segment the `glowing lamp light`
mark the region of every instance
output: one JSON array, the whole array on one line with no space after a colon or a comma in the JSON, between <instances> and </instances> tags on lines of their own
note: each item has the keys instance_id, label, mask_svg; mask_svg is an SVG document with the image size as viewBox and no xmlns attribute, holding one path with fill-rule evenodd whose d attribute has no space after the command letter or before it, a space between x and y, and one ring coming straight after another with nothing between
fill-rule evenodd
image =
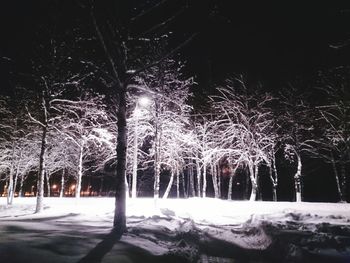
<instances>
[{"instance_id":1,"label":"glowing lamp light","mask_svg":"<svg viewBox=\"0 0 350 263\"><path fill-rule=\"evenodd\" d=\"M52 187L52 189L57 189L57 185L55 183Z\"/></svg>"},{"instance_id":2,"label":"glowing lamp light","mask_svg":"<svg viewBox=\"0 0 350 263\"><path fill-rule=\"evenodd\" d=\"M143 107L144 107L148 106L151 102L151 101L148 97L142 96L144 97L140 97L138 101L139 105Z\"/></svg>"},{"instance_id":3,"label":"glowing lamp light","mask_svg":"<svg viewBox=\"0 0 350 263\"><path fill-rule=\"evenodd\" d=\"M74 190L76 186L75 185L71 185L71 190Z\"/></svg>"}]
</instances>

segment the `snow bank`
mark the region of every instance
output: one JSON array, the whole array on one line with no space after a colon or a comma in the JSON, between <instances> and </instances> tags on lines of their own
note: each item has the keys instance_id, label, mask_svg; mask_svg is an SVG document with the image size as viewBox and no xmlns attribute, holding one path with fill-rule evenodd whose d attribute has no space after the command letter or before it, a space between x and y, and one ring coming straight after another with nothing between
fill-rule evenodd
<instances>
[{"instance_id":1,"label":"snow bank","mask_svg":"<svg viewBox=\"0 0 350 263\"><path fill-rule=\"evenodd\" d=\"M156 207L153 199L147 198L135 199L127 199L128 232L122 237L122 242L131 246L140 248L154 256L175 255L185 258L190 262L209 257L262 260L288 261L295 262L313 259L315 263L324 258L329 262L341 262L350 259L350 204L338 203L307 203L273 202L228 201L209 198L199 198L158 200ZM112 225L114 208L114 198L82 198L78 199L70 198L45 198L45 204L43 212L39 214L33 214L35 207L35 198L16 198L12 207L6 207L6 198L0 198L0 227L5 226L20 227L29 231L33 229L42 231L54 227L55 231L64 232L66 228L73 227L75 231L82 231L95 237L95 243L102 238L101 234L106 234ZM111 251L109 256L116 254Z\"/></svg>"}]
</instances>

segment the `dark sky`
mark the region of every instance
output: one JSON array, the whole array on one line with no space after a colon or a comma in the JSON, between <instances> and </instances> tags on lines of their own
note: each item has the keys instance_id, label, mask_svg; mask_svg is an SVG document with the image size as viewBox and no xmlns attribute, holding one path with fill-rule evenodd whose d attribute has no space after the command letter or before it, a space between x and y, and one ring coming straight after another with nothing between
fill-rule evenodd
<instances>
[{"instance_id":1,"label":"dark sky","mask_svg":"<svg viewBox=\"0 0 350 263\"><path fill-rule=\"evenodd\" d=\"M189 2L189 8L185 12L178 16L170 28L174 33L172 41L183 40L188 33L199 32L195 40L182 51L183 56L187 61L189 73L197 76L201 88L205 88L212 83L221 80L230 73L246 73L249 79L253 81L261 81L267 85L276 87L297 77L307 78L317 71L341 65L349 65L350 53L350 45L340 46L350 40L350 9L336 1L287 1L257 3L252 1L210 0L194 0ZM34 41L37 28L47 23L57 14L59 24L65 24L70 19L80 15L76 9L70 7L72 1L66 1L61 5L53 5L52 3L61 1L21 0L2 2L0 18L1 41L0 48L0 57L9 57L12 63L5 58L0 60L2 89L4 89L13 63L20 67L24 60L30 59L32 43ZM185 1L181 0L173 0L168 4L151 14L152 19L148 18L142 22L146 28L156 21L161 21L164 17L176 13ZM134 0L132 2L139 4L146 1Z\"/></svg>"}]
</instances>

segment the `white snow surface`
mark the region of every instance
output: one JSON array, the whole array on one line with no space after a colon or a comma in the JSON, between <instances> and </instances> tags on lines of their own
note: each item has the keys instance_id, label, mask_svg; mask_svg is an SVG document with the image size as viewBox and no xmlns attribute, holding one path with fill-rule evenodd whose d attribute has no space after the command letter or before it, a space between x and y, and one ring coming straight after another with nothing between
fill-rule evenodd
<instances>
[{"instance_id":1,"label":"white snow surface","mask_svg":"<svg viewBox=\"0 0 350 263\"><path fill-rule=\"evenodd\" d=\"M307 262L312 258L319 262L350 262L350 203L317 203L228 201L210 198L171 199L161 199L155 204L152 198L127 199L127 218L128 232L121 238L121 242L105 255L102 262L114 262L122 254L125 258L129 257L124 246L138 247L152 255L159 256L172 254L185 257L190 262L210 262L211 257L213 262L232 262L224 260L242 254L242 251L247 251L247 257L256 257L262 262L270 262L271 257L276 260L282 259L288 262ZM33 261L41 255L55 256L50 262L75 262L89 252L94 246L98 244L111 229L114 212L114 198L45 198L43 213L34 214L36 198L16 198L12 206L6 207L6 198L0 198L0 258L13 257L11 262L21 262L23 254L27 263L30 257ZM283 251L278 255L273 255L275 250ZM19 255L12 255L18 250L23 252ZM125 262L143 262L129 259ZM77 246L83 239L85 244ZM21 241L25 246L20 247ZM278 239L278 246L274 245Z\"/></svg>"}]
</instances>

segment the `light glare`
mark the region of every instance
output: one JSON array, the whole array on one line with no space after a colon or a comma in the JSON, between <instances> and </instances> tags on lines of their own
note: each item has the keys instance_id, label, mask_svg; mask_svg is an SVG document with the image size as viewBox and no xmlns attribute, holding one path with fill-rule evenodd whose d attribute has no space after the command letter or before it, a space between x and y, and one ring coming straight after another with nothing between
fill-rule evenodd
<instances>
[{"instance_id":1,"label":"light glare","mask_svg":"<svg viewBox=\"0 0 350 263\"><path fill-rule=\"evenodd\" d=\"M142 97L140 97L138 101L139 101L139 105L143 107L144 107L148 106L151 102L149 98L144 96Z\"/></svg>"}]
</instances>

